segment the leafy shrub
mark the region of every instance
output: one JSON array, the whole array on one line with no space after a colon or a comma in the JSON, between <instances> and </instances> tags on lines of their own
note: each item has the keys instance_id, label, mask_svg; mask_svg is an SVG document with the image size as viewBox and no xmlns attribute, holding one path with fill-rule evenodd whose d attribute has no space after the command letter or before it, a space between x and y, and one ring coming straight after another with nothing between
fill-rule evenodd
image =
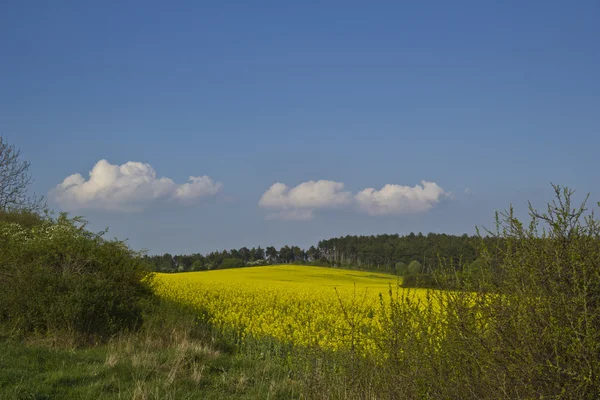
<instances>
[{"instance_id":1,"label":"leafy shrub","mask_svg":"<svg viewBox=\"0 0 600 400\"><path fill-rule=\"evenodd\" d=\"M221 269L240 268L245 266L245 262L241 259L235 258L228 258L224 260L223 261L219 267Z\"/></svg>"},{"instance_id":2,"label":"leafy shrub","mask_svg":"<svg viewBox=\"0 0 600 400\"><path fill-rule=\"evenodd\" d=\"M375 381L374 386L391 398L534 398L597 399L600 392L600 231L600 222L583 206L571 208L572 191L555 186L556 200L542 213L530 207L531 222L526 225L515 217L512 209L497 216L497 230L488 234L497 239L494 246L486 247L484 240L480 259L457 270L451 264L436 276L435 283L452 290L431 290L424 304L408 303L400 291L398 299L391 296L389 318L384 322L389 336L378 345L390 355L385 364L362 367L360 373ZM423 275L404 276L404 286L427 287L427 278Z\"/></svg>"},{"instance_id":3,"label":"leafy shrub","mask_svg":"<svg viewBox=\"0 0 600 400\"><path fill-rule=\"evenodd\" d=\"M402 280L402 287L407 288L435 288L440 287L434 276L430 274L413 274L411 275L405 275Z\"/></svg>"},{"instance_id":4,"label":"leafy shrub","mask_svg":"<svg viewBox=\"0 0 600 400\"><path fill-rule=\"evenodd\" d=\"M395 273L398 275L403 276L407 274L408 269L407 265L403 262L400 261L395 264Z\"/></svg>"},{"instance_id":5,"label":"leafy shrub","mask_svg":"<svg viewBox=\"0 0 600 400\"><path fill-rule=\"evenodd\" d=\"M247 262L246 266L263 266L268 265L268 261L264 259L258 259L256 260Z\"/></svg>"},{"instance_id":6,"label":"leafy shrub","mask_svg":"<svg viewBox=\"0 0 600 400\"><path fill-rule=\"evenodd\" d=\"M31 228L40 225L44 222L44 218L39 214L26 209L19 209L21 210L6 211L0 210L0 223L4 222L7 223L15 223L20 225L26 228Z\"/></svg>"},{"instance_id":7,"label":"leafy shrub","mask_svg":"<svg viewBox=\"0 0 600 400\"><path fill-rule=\"evenodd\" d=\"M424 296L413 296L416 290L390 288L389 295L381 298L380 323L385 334L375 338L375 346L386 355L382 358L360 357L353 349L345 358L337 359L327 353L315 356L312 365L324 365L319 372L309 375L308 388L314 388L313 398L345 398L416 399L425 398L460 399L598 399L600 392L600 222L585 206L571 207L572 191L555 186L556 200L542 213L530 207L530 224L517 220L512 209L497 215L497 229L481 239L480 260L459 265L444 261L434 276L435 285L448 290L426 290ZM404 276L404 285L424 287L434 278L421 274Z\"/></svg>"},{"instance_id":8,"label":"leafy shrub","mask_svg":"<svg viewBox=\"0 0 600 400\"><path fill-rule=\"evenodd\" d=\"M416 260L413 260L409 265L407 268L407 274L412 275L414 275L422 273L422 266L420 262Z\"/></svg>"},{"instance_id":9,"label":"leafy shrub","mask_svg":"<svg viewBox=\"0 0 600 400\"><path fill-rule=\"evenodd\" d=\"M69 219L63 214L56 220L47 219L36 226L30 227L11 222L0 222L0 319L21 333L37 333L51 335L69 333L78 339L94 340L106 338L120 331L134 329L140 324L144 302L152 298L151 277L146 271L141 256L130 249L121 241L103 239L102 234L95 234L85 230L85 223L79 219Z\"/></svg>"},{"instance_id":10,"label":"leafy shrub","mask_svg":"<svg viewBox=\"0 0 600 400\"><path fill-rule=\"evenodd\" d=\"M313 266L319 266L330 267L331 265L331 264L328 259L322 258L320 259L311 261L308 265Z\"/></svg>"}]
</instances>

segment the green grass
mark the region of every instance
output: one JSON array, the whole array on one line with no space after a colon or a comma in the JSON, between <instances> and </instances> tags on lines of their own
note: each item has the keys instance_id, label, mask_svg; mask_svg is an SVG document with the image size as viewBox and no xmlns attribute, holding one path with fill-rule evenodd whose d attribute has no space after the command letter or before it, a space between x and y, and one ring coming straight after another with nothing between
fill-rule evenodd
<instances>
[{"instance_id":1,"label":"green grass","mask_svg":"<svg viewBox=\"0 0 600 400\"><path fill-rule=\"evenodd\" d=\"M198 328L186 312L171 304L151 316L146 326L136 334L122 336L102 345L82 348L55 347L40 338L23 341L0 336L0 399L172 399L294 399L300 397L301 385L292 379L288 370L276 359L256 359L244 354L234 352L210 338L205 326Z\"/></svg>"},{"instance_id":2,"label":"green grass","mask_svg":"<svg viewBox=\"0 0 600 400\"><path fill-rule=\"evenodd\" d=\"M294 382L286 377L280 366L267 362L261 362L239 355L220 354L209 356L198 349L183 352L171 349L120 355L107 345L88 349L70 350L48 348L28 345L19 342L5 341L0 344L0 399L181 399L252 399L261 398L284 399L299 398L299 392Z\"/></svg>"},{"instance_id":3,"label":"green grass","mask_svg":"<svg viewBox=\"0 0 600 400\"><path fill-rule=\"evenodd\" d=\"M36 399L73 398L111 398L110 396L119 385L116 378L123 373L122 368L110 368L105 365L105 349L97 348L74 351L60 350L42 347L28 346L20 342L12 341L5 341L0 344L0 399Z\"/></svg>"}]
</instances>

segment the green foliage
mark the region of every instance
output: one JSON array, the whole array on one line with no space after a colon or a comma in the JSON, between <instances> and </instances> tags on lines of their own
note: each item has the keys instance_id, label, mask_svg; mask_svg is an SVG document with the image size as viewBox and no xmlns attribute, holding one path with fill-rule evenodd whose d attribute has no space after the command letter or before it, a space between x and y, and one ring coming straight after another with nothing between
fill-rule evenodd
<instances>
[{"instance_id":1,"label":"green foliage","mask_svg":"<svg viewBox=\"0 0 600 400\"><path fill-rule=\"evenodd\" d=\"M492 271L490 270L488 265L481 257L469 264L466 264L457 278L461 280L464 287L470 287L477 288L481 290L485 288L492 289L490 285L493 281L490 275Z\"/></svg>"},{"instance_id":2,"label":"green foliage","mask_svg":"<svg viewBox=\"0 0 600 400\"><path fill-rule=\"evenodd\" d=\"M200 271L205 269L205 267L201 260L197 260L193 262L191 268L192 271Z\"/></svg>"},{"instance_id":3,"label":"green foliage","mask_svg":"<svg viewBox=\"0 0 600 400\"><path fill-rule=\"evenodd\" d=\"M435 275L415 274L403 278L418 285L446 285L450 290L429 290L426 297L414 296L411 289L390 288L388 295L380 297L382 336L373 344L385 357L370 358L348 346L348 350L333 352L317 347L285 347L270 338L251 338L251 344L232 352L235 344L196 317L195 310L183 310L174 305L151 310L136 340L118 342L104 354L63 353L54 356L0 343L0 396L117 398L130 397L193 398L353 398L406 399L430 398L453 399L597 399L600 388L600 222L583 207L571 208L571 191L556 187L557 199L543 214L530 208L531 223L525 225L515 217L512 209L499 215L494 240L481 240L480 257L455 266L450 259ZM355 344L353 324L348 333L349 344ZM368 306L359 318L372 318ZM65 371L61 376L49 372L61 368ZM2 228L13 229L15 225L5 224ZM281 392L270 392L275 385Z\"/></svg>"},{"instance_id":4,"label":"green foliage","mask_svg":"<svg viewBox=\"0 0 600 400\"><path fill-rule=\"evenodd\" d=\"M391 354L384 366L378 366L362 361L361 372L373 379L375 386L393 398L538 398L595 399L600 391L600 261L600 222L585 207L585 203L578 207L571 207L573 191L555 186L556 198L543 213L530 206L530 222L525 224L516 218L512 209L497 215L497 228L487 232L498 240L482 242L481 257L457 270L449 262L436 276L435 284L447 284L448 291L431 291L427 301L418 305L390 296L389 320L383 322L389 333L386 342L378 344ZM404 282L417 286L426 286L419 276L404 277ZM443 310L437 316L430 310Z\"/></svg>"},{"instance_id":5,"label":"green foliage","mask_svg":"<svg viewBox=\"0 0 600 400\"><path fill-rule=\"evenodd\" d=\"M36 212L25 209L20 209L18 210L8 211L4 211L0 210L0 223L15 223L20 225L26 228L31 228L43 224L45 218Z\"/></svg>"},{"instance_id":6,"label":"green foliage","mask_svg":"<svg viewBox=\"0 0 600 400\"><path fill-rule=\"evenodd\" d=\"M307 265L316 266L331 267L331 263L326 259L324 258L320 258L322 259L316 259L308 263L310 264Z\"/></svg>"},{"instance_id":7,"label":"green foliage","mask_svg":"<svg viewBox=\"0 0 600 400\"><path fill-rule=\"evenodd\" d=\"M239 268L244 267L245 263L242 259L234 258L228 258L222 261L220 268L226 269L231 268Z\"/></svg>"},{"instance_id":8,"label":"green foliage","mask_svg":"<svg viewBox=\"0 0 600 400\"><path fill-rule=\"evenodd\" d=\"M421 274L422 272L422 266L420 262L416 260L414 260L408 265L407 270L407 274L410 275L414 275Z\"/></svg>"},{"instance_id":9,"label":"green foliage","mask_svg":"<svg viewBox=\"0 0 600 400\"><path fill-rule=\"evenodd\" d=\"M395 273L398 275L402 276L406 275L408 270L408 266L404 262L400 261L395 264Z\"/></svg>"},{"instance_id":10,"label":"green foliage","mask_svg":"<svg viewBox=\"0 0 600 400\"><path fill-rule=\"evenodd\" d=\"M516 218L512 209L498 215L497 228L490 240L481 239L480 258L455 265L452 260L444 262L433 276L421 274L405 276L403 283L419 287L442 286L452 290L429 290L425 298L415 298L410 289L391 288L388 296L381 297L381 325L386 333L374 345L386 355L382 358L363 357L353 351L334 354L323 351L307 358L318 370L306 378L313 398L369 398L392 399L434 398L455 399L597 399L600 391L600 222L583 206L571 207L572 192L555 186L557 199L542 213L530 207L531 222L526 225Z\"/></svg>"},{"instance_id":11,"label":"green foliage","mask_svg":"<svg viewBox=\"0 0 600 400\"><path fill-rule=\"evenodd\" d=\"M296 399L300 397L301 385L289 379L290 373L279 359L259 359L247 354L234 353L223 344L214 340L215 332L208 326L199 324L198 311L176 304L161 301L154 304L137 333L120 335L107 343L91 347L75 348L50 347L38 344L32 345L4 339L0 336L0 399L91 399L95 400L130 399L164 399L168 400L191 399Z\"/></svg>"},{"instance_id":12,"label":"green foliage","mask_svg":"<svg viewBox=\"0 0 600 400\"><path fill-rule=\"evenodd\" d=\"M409 263L414 260L419 261L427 271L436 271L440 266L440 261L447 260L457 265L461 262L471 262L478 257L480 239L476 236L428 233L427 235L410 233L409 235L387 234L367 236L348 236L323 240L318 243L318 250L322 257L327 258L332 264L351 265L359 269L386 272L393 272L394 264L398 262ZM489 242L493 242L493 238L484 238Z\"/></svg>"},{"instance_id":13,"label":"green foliage","mask_svg":"<svg viewBox=\"0 0 600 400\"><path fill-rule=\"evenodd\" d=\"M268 264L267 260L263 259L256 259L256 260L246 263L247 266L263 266L268 265Z\"/></svg>"},{"instance_id":14,"label":"green foliage","mask_svg":"<svg viewBox=\"0 0 600 400\"><path fill-rule=\"evenodd\" d=\"M406 236L384 234L375 236L348 236L320 241L316 247L312 246L306 251L297 246L284 246L278 251L273 245L263 250L259 247L250 249L246 248L216 251L203 255L198 253L186 255L174 255L168 254L146 257L153 270L159 272L171 272L197 270L191 267L196 260L204 265L204 269L220 269L225 268L222 264L226 258L237 258L243 260L247 266L258 265L255 261L262 260L259 265L286 263L341 267L362 270L371 270L380 272L397 273L397 265L405 265L413 260L420 261L425 271L436 271L440 266L440 261L448 260L457 265L461 262L470 263L479 256L479 244L482 239L475 236L462 235L460 236L430 233L426 235L412 233ZM483 238L485 242L493 243L495 238Z\"/></svg>"},{"instance_id":15,"label":"green foliage","mask_svg":"<svg viewBox=\"0 0 600 400\"><path fill-rule=\"evenodd\" d=\"M8 324L17 332L24 334L35 333L49 335L71 334L78 339L95 340L107 338L120 331L134 329L139 325L144 302L152 298L151 278L146 271L142 258L120 241L103 239L101 234L94 234L86 230L83 221L61 215L57 220L46 219L41 224L29 227L10 222L0 222L0 246L3 250L0 254L0 321Z\"/></svg>"},{"instance_id":16,"label":"green foliage","mask_svg":"<svg viewBox=\"0 0 600 400\"><path fill-rule=\"evenodd\" d=\"M408 274L403 277L402 282L402 287L407 288L436 288L439 286L433 274Z\"/></svg>"},{"instance_id":17,"label":"green foliage","mask_svg":"<svg viewBox=\"0 0 600 400\"><path fill-rule=\"evenodd\" d=\"M574 398L592 398L600 394L600 361L597 356L600 352L600 225L593 213L586 214L585 202L575 209L571 207L573 191L554 185L556 198L543 213L530 206L530 222L527 226L517 219L512 208L498 216L496 231L491 233L506 240L501 247L486 249L483 253L484 269L495 273L482 277L482 281L494 279L489 285L499 295L489 296L486 304L477 304L487 316L492 334L485 337L491 350L491 356L501 361L506 379L513 380L519 388L518 397L527 397L542 394L549 397L567 393Z\"/></svg>"}]
</instances>

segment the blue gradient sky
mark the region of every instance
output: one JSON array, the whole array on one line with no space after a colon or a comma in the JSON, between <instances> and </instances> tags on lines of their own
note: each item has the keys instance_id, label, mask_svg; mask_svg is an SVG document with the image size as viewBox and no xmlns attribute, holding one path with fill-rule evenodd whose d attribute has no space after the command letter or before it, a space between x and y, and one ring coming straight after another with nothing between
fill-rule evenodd
<instances>
[{"instance_id":1,"label":"blue gradient sky","mask_svg":"<svg viewBox=\"0 0 600 400\"><path fill-rule=\"evenodd\" d=\"M78 172L85 178L99 159L118 165L131 161L149 163L159 175L183 184L190 176L207 175L224 185L221 193L190 205L151 203L139 213L86 208L73 213L85 215L95 230L110 226L110 235L128 239L132 247L156 253L200 252L243 246L296 244L307 247L322 238L350 234L429 232L473 233L475 225L490 225L495 211L512 203L524 212L527 199L540 206L551 197L550 181L566 185L600 200L597 156L600 134L600 1L428 2L258 2L170 2L3 1L0 5L0 134L21 149L36 180L32 189L45 195L70 175ZM310 221L266 220L267 211L257 205L262 194L276 181L293 187L305 181L321 179L343 182L352 193L389 184L413 186L427 179L452 193L426 212L376 216L345 209L319 210ZM51 207L59 211L65 207L50 198Z\"/></svg>"}]
</instances>

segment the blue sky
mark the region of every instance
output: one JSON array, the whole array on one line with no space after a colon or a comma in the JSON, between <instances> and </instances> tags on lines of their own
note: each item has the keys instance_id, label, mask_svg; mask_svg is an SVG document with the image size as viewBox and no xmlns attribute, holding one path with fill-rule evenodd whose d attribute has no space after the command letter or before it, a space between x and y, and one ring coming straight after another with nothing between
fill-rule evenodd
<instances>
[{"instance_id":1,"label":"blue sky","mask_svg":"<svg viewBox=\"0 0 600 400\"><path fill-rule=\"evenodd\" d=\"M4 1L0 8L0 133L31 161L35 192L47 195L52 208L86 216L94 230L110 227L109 235L128 239L133 248L154 252L189 253L244 246L297 244L306 247L328 237L350 234L429 232L474 233L474 226L491 225L494 211L512 204L524 212L527 199L540 206L551 197L550 181L569 186L600 200L597 153L600 142L600 2L584 0L575 2L534 1L478 2L291 2L58 2ZM100 160L95 180L91 186L89 173ZM57 190L66 177L78 175Z\"/></svg>"}]
</instances>

